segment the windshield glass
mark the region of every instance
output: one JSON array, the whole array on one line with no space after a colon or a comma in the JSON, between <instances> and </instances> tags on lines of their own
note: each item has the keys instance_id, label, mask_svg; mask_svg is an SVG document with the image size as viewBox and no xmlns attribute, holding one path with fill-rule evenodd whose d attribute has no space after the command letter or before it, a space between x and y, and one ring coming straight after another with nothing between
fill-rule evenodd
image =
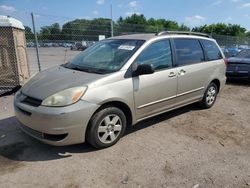
<instances>
[{"instance_id":1,"label":"windshield glass","mask_svg":"<svg viewBox=\"0 0 250 188\"><path fill-rule=\"evenodd\" d=\"M100 73L102 74L114 72L119 70L126 62L137 50L144 42L143 40L116 39L109 39L107 40L101 41L88 48L84 51L79 54L66 65L65 66L65 67L83 71L90 72Z\"/></svg>"},{"instance_id":2,"label":"windshield glass","mask_svg":"<svg viewBox=\"0 0 250 188\"><path fill-rule=\"evenodd\" d=\"M242 51L238 53L236 57L246 58L250 58L250 49L246 49L248 50L242 50Z\"/></svg>"}]
</instances>

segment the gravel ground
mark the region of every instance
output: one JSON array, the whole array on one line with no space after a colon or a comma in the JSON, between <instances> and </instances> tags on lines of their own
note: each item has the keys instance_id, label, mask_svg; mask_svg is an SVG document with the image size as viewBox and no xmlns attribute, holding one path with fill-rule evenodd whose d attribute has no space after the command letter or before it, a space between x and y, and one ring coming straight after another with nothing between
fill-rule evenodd
<instances>
[{"instance_id":1,"label":"gravel ground","mask_svg":"<svg viewBox=\"0 0 250 188\"><path fill-rule=\"evenodd\" d=\"M144 121L135 126L128 129L125 136L114 146L103 150L95 150L87 144L82 144L64 147L55 147L46 145L33 139L20 131L19 124L14 116L12 104L13 97L0 98L0 187L8 188L17 187L93 187L164 187L192 187L196 188L223 187L231 188L240 187L250 187L250 84L231 83L226 86L218 98L214 107L208 110L201 110L194 104Z\"/></svg>"}]
</instances>

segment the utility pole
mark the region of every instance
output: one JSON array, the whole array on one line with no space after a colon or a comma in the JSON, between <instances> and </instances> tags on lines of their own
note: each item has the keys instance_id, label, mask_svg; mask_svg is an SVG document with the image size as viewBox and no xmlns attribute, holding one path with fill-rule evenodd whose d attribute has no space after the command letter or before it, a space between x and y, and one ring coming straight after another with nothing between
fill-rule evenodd
<instances>
[{"instance_id":1,"label":"utility pole","mask_svg":"<svg viewBox=\"0 0 250 188\"><path fill-rule=\"evenodd\" d=\"M32 21L34 36L35 36L35 40L36 52L37 57L38 67L39 73L41 70L40 59L39 58L38 43L37 35L36 31L35 26L34 16L32 12L31 14Z\"/></svg>"},{"instance_id":2,"label":"utility pole","mask_svg":"<svg viewBox=\"0 0 250 188\"><path fill-rule=\"evenodd\" d=\"M112 8L112 4L110 5L110 9L111 23L111 37L113 37L113 17Z\"/></svg>"}]
</instances>

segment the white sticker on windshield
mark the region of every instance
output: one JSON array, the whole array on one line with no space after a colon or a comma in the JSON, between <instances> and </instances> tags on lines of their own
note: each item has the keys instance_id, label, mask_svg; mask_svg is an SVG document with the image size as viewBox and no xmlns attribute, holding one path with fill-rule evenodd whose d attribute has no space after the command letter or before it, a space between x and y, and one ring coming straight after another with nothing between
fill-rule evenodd
<instances>
[{"instance_id":1,"label":"white sticker on windshield","mask_svg":"<svg viewBox=\"0 0 250 188\"><path fill-rule=\"evenodd\" d=\"M118 49L124 50L128 50L132 51L135 47L136 46L123 45L119 46Z\"/></svg>"}]
</instances>

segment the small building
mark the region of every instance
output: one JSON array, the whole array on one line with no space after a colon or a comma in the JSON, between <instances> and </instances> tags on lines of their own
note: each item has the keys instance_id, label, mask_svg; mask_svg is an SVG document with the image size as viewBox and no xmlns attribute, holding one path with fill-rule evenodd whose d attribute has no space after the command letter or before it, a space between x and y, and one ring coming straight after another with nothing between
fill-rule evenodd
<instances>
[{"instance_id":1,"label":"small building","mask_svg":"<svg viewBox=\"0 0 250 188\"><path fill-rule=\"evenodd\" d=\"M18 20L8 16L0 16L0 95L8 91L10 91L14 88L23 84L29 77L29 69L27 59L26 43L25 34L25 29L22 23Z\"/></svg>"}]
</instances>

